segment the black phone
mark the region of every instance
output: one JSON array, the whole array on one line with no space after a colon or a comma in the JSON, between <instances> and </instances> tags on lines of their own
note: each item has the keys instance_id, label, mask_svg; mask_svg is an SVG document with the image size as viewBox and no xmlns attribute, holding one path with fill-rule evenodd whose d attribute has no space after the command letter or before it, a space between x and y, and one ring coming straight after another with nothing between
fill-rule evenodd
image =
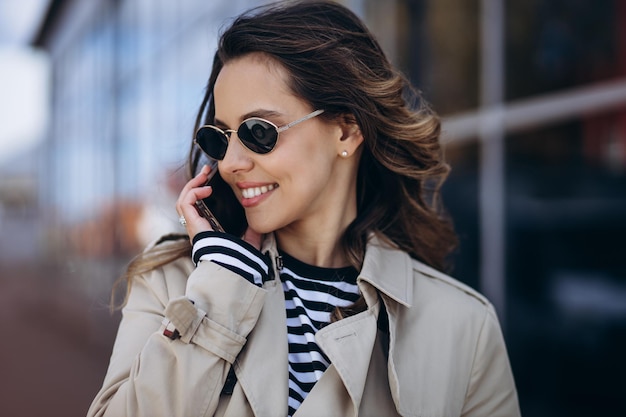
<instances>
[{"instance_id":1,"label":"black phone","mask_svg":"<svg viewBox=\"0 0 626 417\"><path fill-rule=\"evenodd\" d=\"M219 232L224 232L224 230L217 219L211 211L203 200L197 200L195 204L197 210L200 215L206 219L210 224L213 230ZM217 161L211 160L208 164L211 169L208 175L207 184L218 171L217 165Z\"/></svg>"}]
</instances>

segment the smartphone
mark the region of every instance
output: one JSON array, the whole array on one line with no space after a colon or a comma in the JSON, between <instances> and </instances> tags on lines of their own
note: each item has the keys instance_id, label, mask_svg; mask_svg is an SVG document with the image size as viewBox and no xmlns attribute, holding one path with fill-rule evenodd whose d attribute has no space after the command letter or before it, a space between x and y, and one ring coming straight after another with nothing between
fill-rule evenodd
<instances>
[{"instance_id":1,"label":"smartphone","mask_svg":"<svg viewBox=\"0 0 626 417\"><path fill-rule=\"evenodd\" d=\"M195 204L196 208L200 215L206 219L210 224L213 230L219 232L224 232L224 230L217 219L207 206L203 200L197 200ZM211 169L208 175L207 185L211 179L218 171L217 165L217 161L211 159L208 163Z\"/></svg>"}]
</instances>

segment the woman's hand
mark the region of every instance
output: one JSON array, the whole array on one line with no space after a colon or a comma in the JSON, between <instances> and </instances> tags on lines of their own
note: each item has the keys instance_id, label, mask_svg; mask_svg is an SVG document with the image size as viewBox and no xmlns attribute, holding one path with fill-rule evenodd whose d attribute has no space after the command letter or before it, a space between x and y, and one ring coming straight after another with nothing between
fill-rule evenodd
<instances>
[{"instance_id":1,"label":"woman's hand","mask_svg":"<svg viewBox=\"0 0 626 417\"><path fill-rule=\"evenodd\" d=\"M197 201L209 197L212 193L212 187L205 185L208 180L208 176L211 170L209 166L205 164L202 168L199 174L188 182L183 188L176 203L176 209L179 216L185 220L184 225L191 240L197 234L204 231L209 231L213 230L209 222L203 217L198 212L195 205Z\"/></svg>"},{"instance_id":2,"label":"woman's hand","mask_svg":"<svg viewBox=\"0 0 626 417\"><path fill-rule=\"evenodd\" d=\"M185 219L185 227L191 241L196 234L205 231L212 231L213 229L208 220L201 216L196 208L196 201L209 197L213 192L212 187L205 185L208 180L211 169L208 165L204 165L197 176L192 179L183 187L176 204L176 209L180 217ZM259 250L261 246L262 235L248 227L242 239L249 243Z\"/></svg>"}]
</instances>

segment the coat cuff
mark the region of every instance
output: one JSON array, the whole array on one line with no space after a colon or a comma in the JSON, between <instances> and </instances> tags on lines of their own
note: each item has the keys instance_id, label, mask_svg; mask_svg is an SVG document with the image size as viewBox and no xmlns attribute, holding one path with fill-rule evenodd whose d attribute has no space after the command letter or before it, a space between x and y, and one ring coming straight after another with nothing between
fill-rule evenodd
<instances>
[{"instance_id":1,"label":"coat cuff","mask_svg":"<svg viewBox=\"0 0 626 417\"><path fill-rule=\"evenodd\" d=\"M197 345L219 356L230 363L234 360L247 340L247 336L256 324L265 301L266 290L251 283L239 275L212 262L201 262L188 278L185 296L172 299L165 308L165 320L160 330L163 334L171 339Z\"/></svg>"},{"instance_id":2,"label":"coat cuff","mask_svg":"<svg viewBox=\"0 0 626 417\"><path fill-rule=\"evenodd\" d=\"M193 303L187 298L183 296L172 300L167 306L165 312L165 318L163 322L164 328L164 335L172 339L179 337L186 343L190 342L191 338L200 325L205 314L205 312L195 307Z\"/></svg>"}]
</instances>

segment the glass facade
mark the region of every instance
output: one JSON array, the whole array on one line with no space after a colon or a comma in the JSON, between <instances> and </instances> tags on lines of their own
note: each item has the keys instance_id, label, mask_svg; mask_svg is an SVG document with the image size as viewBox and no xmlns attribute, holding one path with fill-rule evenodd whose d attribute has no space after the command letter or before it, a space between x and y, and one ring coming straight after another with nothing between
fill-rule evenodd
<instances>
[{"instance_id":1,"label":"glass facade","mask_svg":"<svg viewBox=\"0 0 626 417\"><path fill-rule=\"evenodd\" d=\"M474 109L479 105L479 86L477 82L479 67L479 0L441 0L437 1L409 0L399 0L398 5L398 52L396 58L397 64L424 94L440 114L447 115Z\"/></svg>"},{"instance_id":2,"label":"glass facade","mask_svg":"<svg viewBox=\"0 0 626 417\"><path fill-rule=\"evenodd\" d=\"M54 37L63 38L63 28L51 35L51 47L54 58L54 93L52 133L49 139L43 188L49 197L45 201L53 242L64 241L76 252L96 257L128 256L162 233L175 230L174 196L184 176L182 167L190 144L196 108L200 103L211 62L217 29L227 18L246 6L213 2L129 1L97 2L86 12L75 33L62 47L55 47ZM141 222L148 215L151 221Z\"/></svg>"},{"instance_id":3,"label":"glass facade","mask_svg":"<svg viewBox=\"0 0 626 417\"><path fill-rule=\"evenodd\" d=\"M626 348L626 271L624 235L626 231L626 167L623 150L616 150L615 140L623 143L625 137L624 111L563 123L507 137L507 276L508 322L511 359L519 365L516 371L521 396L528 401L530 409L546 413L536 415L557 415L558 407L567 404L567 415L617 415L618 410L626 410L624 396L626 364L621 354ZM537 369L541 369L541 378L537 378Z\"/></svg>"},{"instance_id":4,"label":"glass facade","mask_svg":"<svg viewBox=\"0 0 626 417\"><path fill-rule=\"evenodd\" d=\"M626 16L626 4L619 0L587 0L571 1L563 0L539 1L509 0L507 4L506 21L506 59L507 99L511 100L626 76L626 47L624 43Z\"/></svg>"},{"instance_id":5,"label":"glass facade","mask_svg":"<svg viewBox=\"0 0 626 417\"><path fill-rule=\"evenodd\" d=\"M619 415L626 413L626 362L620 357L626 348L626 247L622 237L626 231L626 14L626 2L618 0L356 0L344 2L366 20L388 54L424 94L443 117L443 140L452 171L442 193L460 237L453 275L486 294L493 301L501 317L520 394L523 416L560 416ZM94 276L102 277L108 285L99 284L100 298L105 298L120 266L152 239L168 231L179 230L173 203L184 180L183 167L191 138L196 109L202 97L219 28L240 11L261 2L251 0L217 1L120 0L111 2L74 2L40 41L53 57L52 119L41 175L41 210L45 218L49 255L94 260L94 265L115 262L115 267L86 272L79 285L92 292Z\"/></svg>"}]
</instances>

